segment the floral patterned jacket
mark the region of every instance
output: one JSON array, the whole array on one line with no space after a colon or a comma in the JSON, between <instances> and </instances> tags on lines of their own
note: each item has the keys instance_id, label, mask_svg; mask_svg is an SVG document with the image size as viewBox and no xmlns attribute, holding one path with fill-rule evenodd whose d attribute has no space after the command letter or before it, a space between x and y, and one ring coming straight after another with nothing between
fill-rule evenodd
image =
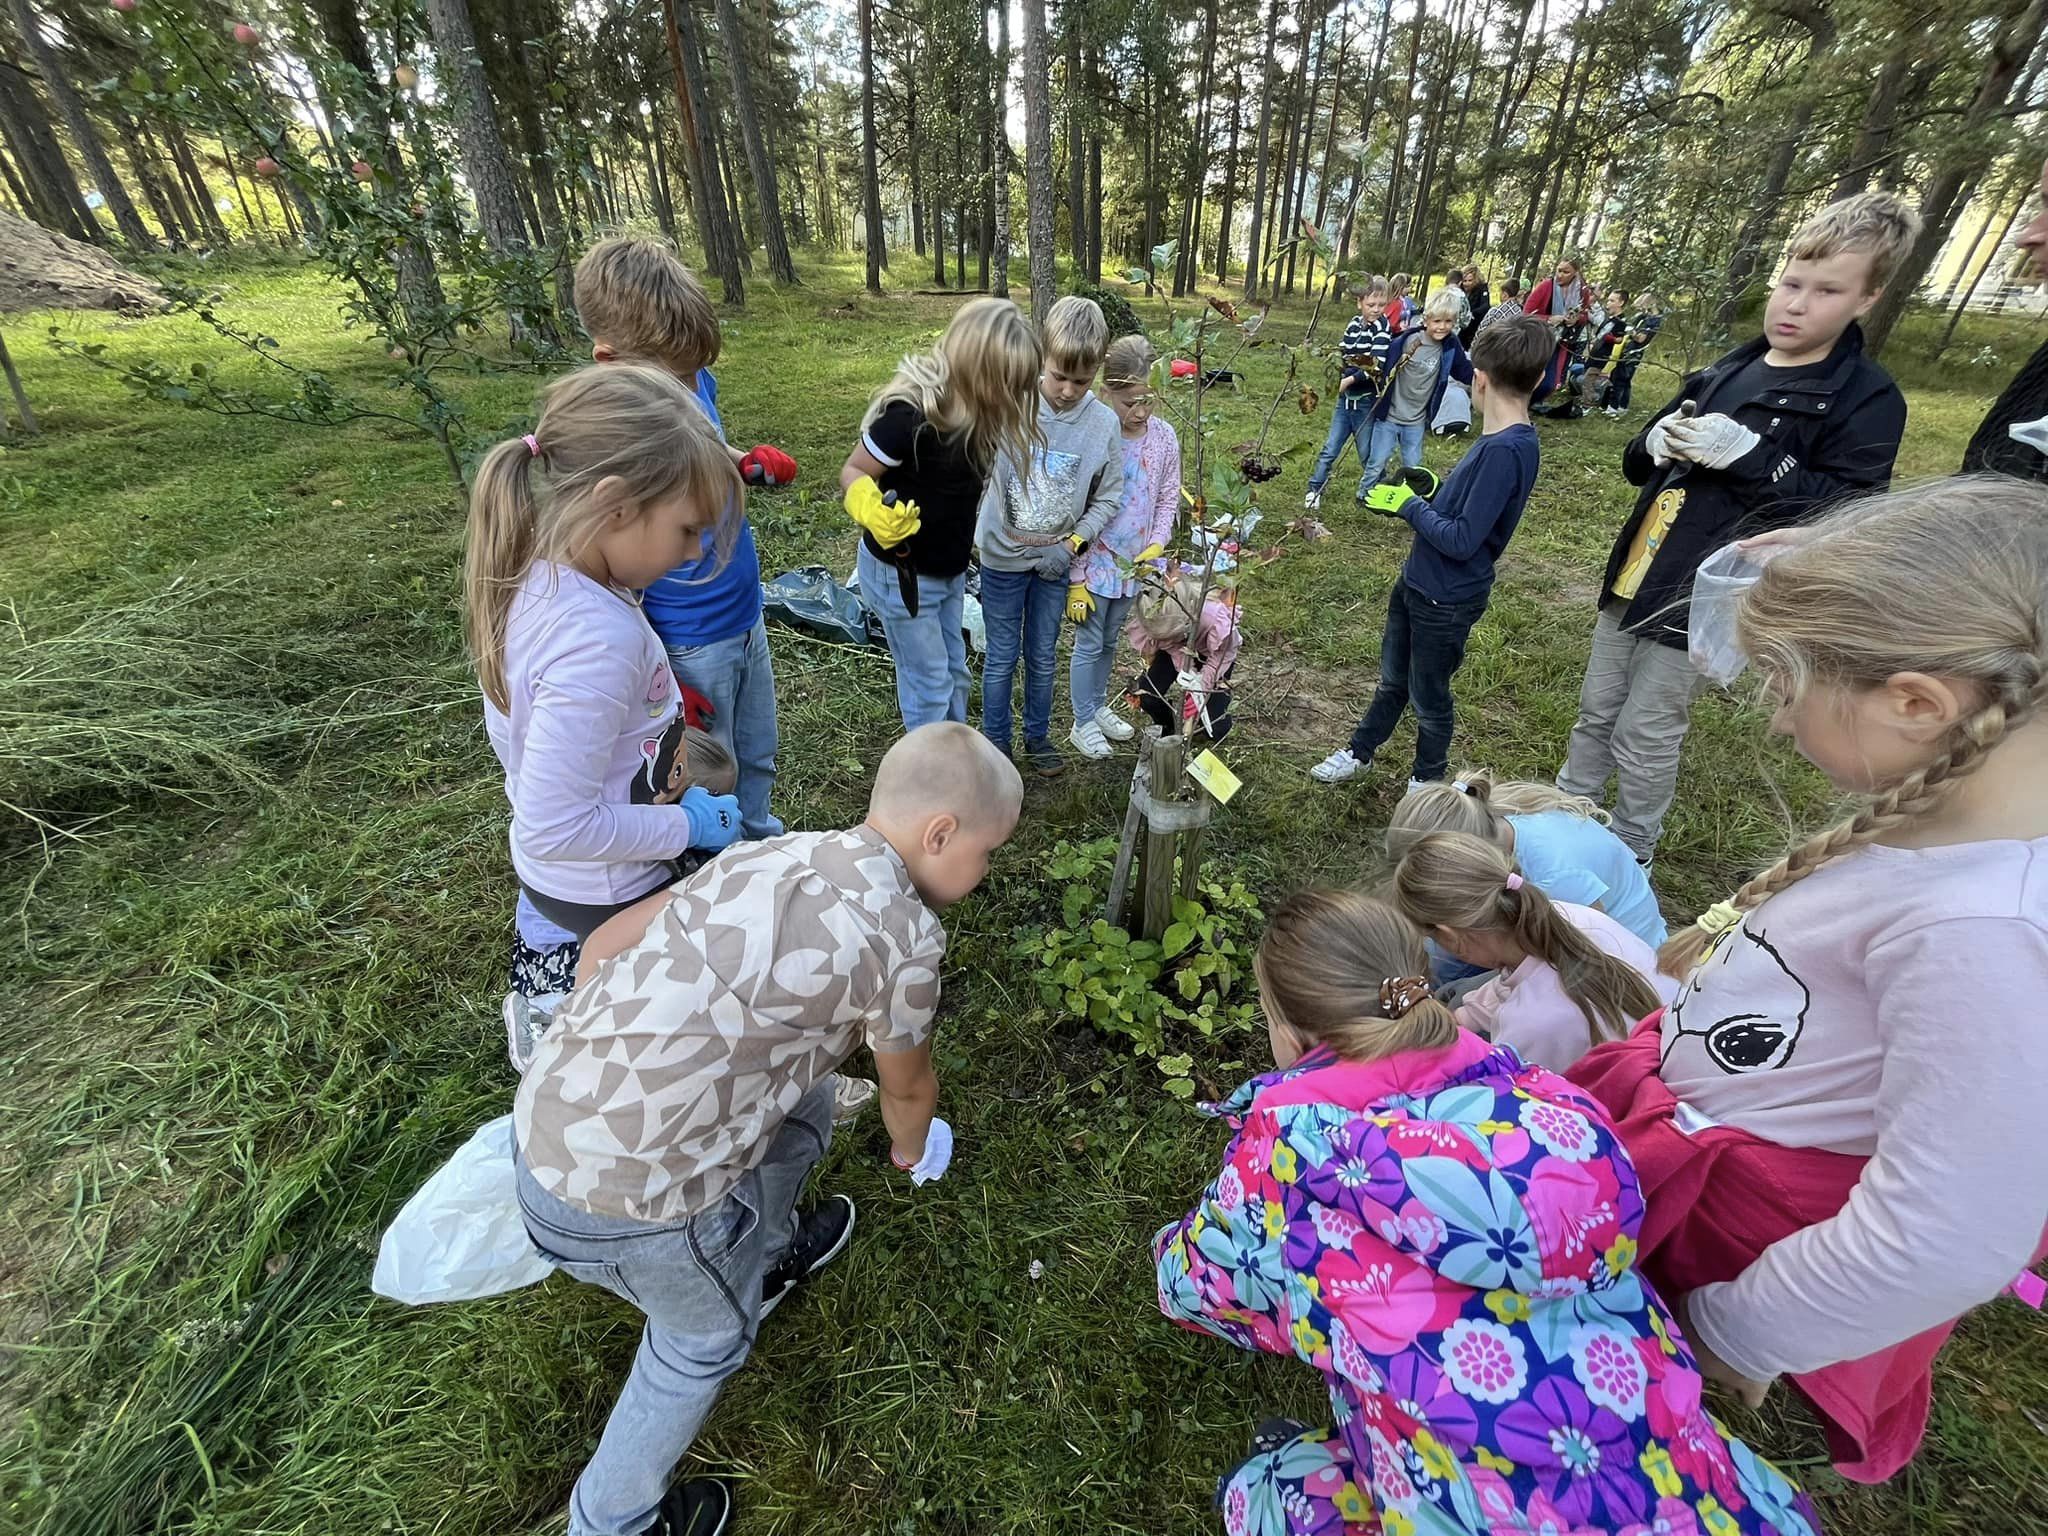
<instances>
[{"instance_id":1,"label":"floral patterned jacket","mask_svg":"<svg viewBox=\"0 0 2048 1536\"><path fill-rule=\"evenodd\" d=\"M1695 1364L1667 1309L1632 1267L1643 1208L1632 1164L1600 1108L1563 1079L1464 1032L1452 1046L1354 1064L1322 1048L1209 1108L1237 1128L1221 1173L1193 1211L1154 1240L1160 1306L1170 1319L1249 1349L1300 1356L1324 1375L1335 1428L1311 1433L1239 1471L1223 1492L1226 1523L1235 1531L1383 1530L1390 1536L1502 1536L1513 1531L1650 1536L1813 1536L1819 1527L1805 1494L1707 1415ZM1323 1498L1310 1500L1288 1467L1315 1469Z\"/></svg>"}]
</instances>

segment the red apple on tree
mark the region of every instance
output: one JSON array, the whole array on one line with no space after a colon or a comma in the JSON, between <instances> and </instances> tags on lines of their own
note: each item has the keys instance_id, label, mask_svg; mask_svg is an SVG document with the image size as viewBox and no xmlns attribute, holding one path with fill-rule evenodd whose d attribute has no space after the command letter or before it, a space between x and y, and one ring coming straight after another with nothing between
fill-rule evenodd
<instances>
[{"instance_id":1,"label":"red apple on tree","mask_svg":"<svg viewBox=\"0 0 2048 1536\"><path fill-rule=\"evenodd\" d=\"M368 182L373 178L374 172L369 162L360 158L353 161L350 167L351 175L360 182Z\"/></svg>"},{"instance_id":2,"label":"red apple on tree","mask_svg":"<svg viewBox=\"0 0 2048 1536\"><path fill-rule=\"evenodd\" d=\"M247 23L236 23L232 30L232 34L236 42L244 46L253 47L260 41L260 36L256 29Z\"/></svg>"},{"instance_id":3,"label":"red apple on tree","mask_svg":"<svg viewBox=\"0 0 2048 1536\"><path fill-rule=\"evenodd\" d=\"M417 70L410 65L400 64L394 69L393 76L395 83L402 89L410 90L416 85L418 78Z\"/></svg>"},{"instance_id":4,"label":"red apple on tree","mask_svg":"<svg viewBox=\"0 0 2048 1536\"><path fill-rule=\"evenodd\" d=\"M257 159L254 163L254 169L258 175L267 179L276 177L279 173L281 168L279 162L273 157L266 155ZM131 5L135 1L130 0Z\"/></svg>"},{"instance_id":5,"label":"red apple on tree","mask_svg":"<svg viewBox=\"0 0 2048 1536\"><path fill-rule=\"evenodd\" d=\"M137 9L138 0L111 0L112 7L121 13L131 13Z\"/></svg>"}]
</instances>

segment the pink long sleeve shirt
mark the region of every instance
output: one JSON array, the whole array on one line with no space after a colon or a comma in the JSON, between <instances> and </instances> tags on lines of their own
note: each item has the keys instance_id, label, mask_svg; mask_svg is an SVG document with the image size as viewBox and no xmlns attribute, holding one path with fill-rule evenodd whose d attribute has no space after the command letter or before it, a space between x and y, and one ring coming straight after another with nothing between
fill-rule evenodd
<instances>
[{"instance_id":1,"label":"pink long sleeve shirt","mask_svg":"<svg viewBox=\"0 0 2048 1536\"><path fill-rule=\"evenodd\" d=\"M1139 587L1136 578L1123 572L1147 547L1167 545L1173 534L1181 491L1180 447L1172 425L1155 415L1140 438L1120 437L1123 454L1123 486L1121 507L1097 536L1075 559L1069 583L1086 586L1095 596L1114 599L1133 596Z\"/></svg>"}]
</instances>

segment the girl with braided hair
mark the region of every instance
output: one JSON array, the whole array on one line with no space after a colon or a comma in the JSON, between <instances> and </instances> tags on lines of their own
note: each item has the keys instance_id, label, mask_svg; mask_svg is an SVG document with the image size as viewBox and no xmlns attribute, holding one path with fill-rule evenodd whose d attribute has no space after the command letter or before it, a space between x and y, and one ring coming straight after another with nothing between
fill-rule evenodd
<instances>
[{"instance_id":1,"label":"girl with braided hair","mask_svg":"<svg viewBox=\"0 0 2048 1536\"><path fill-rule=\"evenodd\" d=\"M1467 1030L1429 993L1421 935L1390 905L1354 891L1300 892L1275 912L1254 961L1276 1066L1210 1109L1235 1130L1221 1170L1192 1211L1154 1238L1159 1304L1171 1320L1245 1348L1298 1358L1321 1374L1332 1409L1327 1428L1278 1418L1259 1425L1249 1457L1221 1480L1216 1501L1229 1536L1367 1536L1398 1532L1475 1536L1512 1531L1711 1532L1718 1536L1812 1536L1818 1529L1805 1494L1706 1413L1698 1369L1669 1311L1634 1267L1642 1205L1626 1152L1600 1108L1560 1077Z\"/></svg>"},{"instance_id":2,"label":"girl with braided hair","mask_svg":"<svg viewBox=\"0 0 2048 1536\"><path fill-rule=\"evenodd\" d=\"M1664 945L1662 968L1685 981L1677 1001L1626 1039L1593 1049L1569 1073L1614 1114L1644 1182L1644 1267L1680 1308L1703 1366L1753 1397L1784 1374L1819 1408L1838 1470L1856 1481L1882 1481L1910 1460L1927 1423L1933 1357L1961 1313L1995 1296L2042 1251L2048 1177L2036 1127L2048 1064L2040 1001L2048 992L2048 489L2007 479L1958 478L1852 503L1805 529L1752 541L1765 571L1741 601L1738 635L1777 707L1772 723L1841 790L1864 798L1854 814L1803 843Z\"/></svg>"}]
</instances>

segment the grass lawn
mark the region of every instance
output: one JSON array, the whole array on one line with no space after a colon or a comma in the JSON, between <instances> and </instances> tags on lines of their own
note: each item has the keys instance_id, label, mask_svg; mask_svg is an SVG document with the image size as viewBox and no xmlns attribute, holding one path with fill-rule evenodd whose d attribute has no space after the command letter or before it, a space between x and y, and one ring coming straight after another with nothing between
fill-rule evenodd
<instances>
[{"instance_id":1,"label":"grass lawn","mask_svg":"<svg viewBox=\"0 0 2048 1536\"><path fill-rule=\"evenodd\" d=\"M0 1526L45 1536L129 1533L552 1532L639 1332L625 1305L563 1279L489 1302L407 1311L366 1288L377 1233L414 1186L512 1093L497 1015L512 904L502 793L461 652L456 589L462 506L433 444L369 425L327 432L135 403L107 376L41 347L42 317L10 317L9 332L46 435L0 452L0 595L11 651L0 670L0 1258ZM889 1171L873 1116L838 1142L824 1176L863 1207L852 1253L770 1326L694 1453L743 1476L743 1532L1156 1533L1213 1530L1210 1491L1265 1414L1319 1412L1312 1373L1173 1330L1155 1315L1145 1243L1212 1175L1224 1139L1117 1040L1047 1014L1017 937L1059 919L1061 888L1044 874L1053 844L1114 834L1128 781L1129 755L1029 788L1023 827L982 892L956 909L938 1062L961 1153L947 1181L917 1193ZM1343 738L1370 690L1385 595L1407 540L1348 507L1338 476L1327 543L1301 545L1246 579L1241 729L1224 754L1247 787L1212 830L1209 858L1262 896L1368 873L1405 768L1405 730L1370 781L1324 789L1304 770ZM850 565L854 542L832 486L870 389L943 326L953 300L862 296L852 267L812 262L802 290L767 289L727 324L721 396L734 439L783 444L805 467L798 488L751 501L765 566ZM1542 480L1460 679L1460 758L1520 776L1549 776L1572 719L1602 560L1631 499L1617 462L1630 423L1544 424ZM1761 1416L1721 1404L1740 1432L1817 1486L1831 1529L1865 1536L2035 1530L2048 1503L2048 1341L2038 1317L2004 1301L1970 1318L1942 1363L1932 1435L1914 1466L1882 1490L1837 1483L1810 1418L1781 1391ZM1670 913L1687 917L1828 812L1826 787L1735 697L1702 703L1657 880ZM782 815L798 828L851 822L896 721L888 659L779 633ZM1944 473L2035 335L1973 322L1937 371L1913 331L1894 347L1913 406L1901 474ZM381 349L339 323L333 291L309 272L222 273L227 311L280 337L286 355L368 395L387 389ZM237 365L196 324L60 315L53 323L124 354ZM533 381L503 374L456 384L478 431L522 430ZM1218 441L1252 436L1280 369L1274 346L1250 353ZM1260 1035L1177 1042L1212 1086L1262 1065ZM1283 407L1271 446L1320 440L1328 419ZM1299 506L1305 458L1265 489L1276 527ZM1661 403L1670 375L1646 366L1638 407ZM1306 311L1282 307L1270 329L1297 336Z\"/></svg>"}]
</instances>

